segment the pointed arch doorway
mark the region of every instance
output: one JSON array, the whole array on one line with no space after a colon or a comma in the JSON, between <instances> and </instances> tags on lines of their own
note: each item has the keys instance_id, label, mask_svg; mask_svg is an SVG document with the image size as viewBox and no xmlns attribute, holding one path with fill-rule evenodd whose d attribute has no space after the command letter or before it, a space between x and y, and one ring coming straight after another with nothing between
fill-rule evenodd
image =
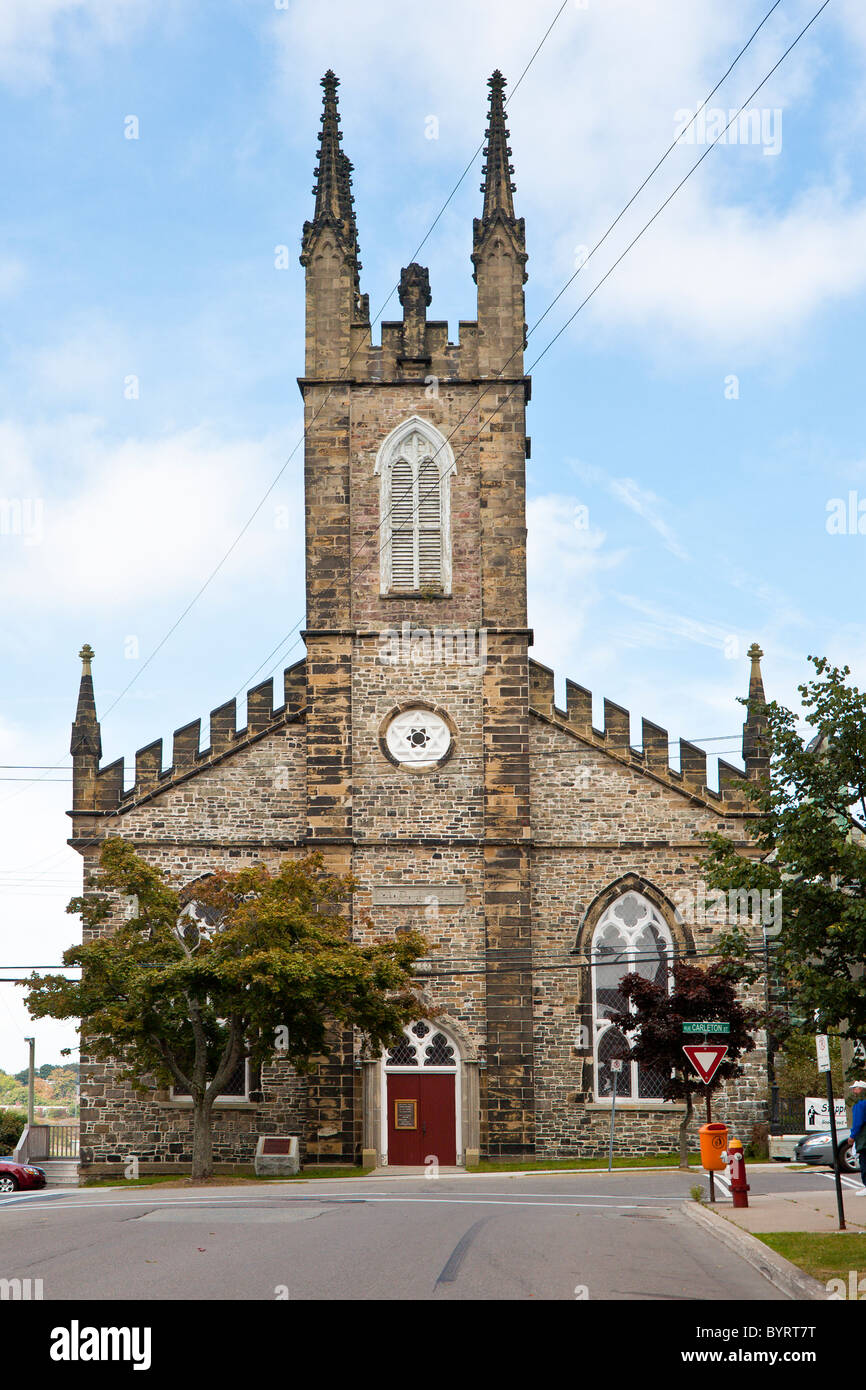
<instances>
[{"instance_id":1,"label":"pointed arch doorway","mask_svg":"<svg viewBox=\"0 0 866 1390\"><path fill-rule=\"evenodd\" d=\"M402 1040L382 1058L383 1078L382 1148L389 1166L422 1166L433 1157L442 1166L454 1166L462 1149L460 1056L457 1042L437 1024L420 1021L406 1027Z\"/></svg>"}]
</instances>

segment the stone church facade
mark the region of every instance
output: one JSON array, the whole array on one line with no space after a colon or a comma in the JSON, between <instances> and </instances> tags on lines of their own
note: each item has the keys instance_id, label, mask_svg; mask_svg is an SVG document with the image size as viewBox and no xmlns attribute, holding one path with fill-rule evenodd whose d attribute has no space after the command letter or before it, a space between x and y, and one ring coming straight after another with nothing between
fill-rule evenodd
<instances>
[{"instance_id":1,"label":"stone church facade","mask_svg":"<svg viewBox=\"0 0 866 1390\"><path fill-rule=\"evenodd\" d=\"M350 164L342 150L335 76L326 74L313 220L304 226L301 260L306 276L305 428L307 622L305 659L286 670L280 692L269 679L248 692L245 725L237 727L234 699L212 710L206 747L198 719L175 732L168 766L159 739L136 752L134 786L124 788L123 761L103 765L88 647L73 731L73 838L91 878L104 836L120 834L182 886L214 870L321 852L329 869L356 876L351 928L357 937L419 927L431 942L430 956L418 966L418 991L440 1010L432 1025L420 1021L383 1057L368 1057L361 1038L341 1034L311 1080L278 1062L239 1082L216 1106L216 1167L250 1166L259 1135L297 1134L306 1163L472 1161L480 1156L593 1154L603 1149L609 1127L613 1061L627 1046L605 1017L616 1002L616 981L630 968L662 978L672 957L708 956L721 929L676 911L684 888L698 890L703 839L721 830L749 849L745 780L762 771L754 714L744 726L744 771L721 762L718 792L707 787L706 753L681 740L679 771L669 767L667 731L644 718L636 747L628 711L605 699L602 729L593 726L591 693L569 680L566 710L555 705L553 671L531 659L526 599L525 467L530 380L524 374L526 249L523 220L515 216L501 73L491 77L482 210L472 229L478 315L451 340L446 322L430 321L428 271L413 263L400 276L401 321L384 322L374 344L360 272ZM135 1154L143 1172L188 1166L192 1146L189 1101L166 1090L140 1095L118 1080L116 1067L90 1058L82 1041L81 1170L106 1172ZM618 1077L617 1148L626 1153L672 1149L681 1111L659 1097L659 1078L627 1062ZM717 1105L721 1117L744 1127L765 1115L766 1057L759 1050ZM758 648L752 648L750 695L762 698Z\"/></svg>"}]
</instances>

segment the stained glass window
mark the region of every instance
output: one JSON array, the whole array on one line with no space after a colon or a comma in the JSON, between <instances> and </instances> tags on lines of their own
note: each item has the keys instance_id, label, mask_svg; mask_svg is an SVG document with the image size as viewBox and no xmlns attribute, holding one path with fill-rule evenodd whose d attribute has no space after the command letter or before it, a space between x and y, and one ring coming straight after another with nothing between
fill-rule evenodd
<instances>
[{"instance_id":1,"label":"stained glass window","mask_svg":"<svg viewBox=\"0 0 866 1390\"><path fill-rule=\"evenodd\" d=\"M648 980L669 988L673 948L670 931L662 916L650 901L635 891L629 891L608 906L594 930L591 953L594 1023L596 1047L596 1099L610 1099L613 1089L613 1073L609 1063L618 1057L624 1064L617 1076L617 1098L662 1099L665 1076L659 1069L629 1060L630 1035L619 1030L610 1021L612 1015L629 1011L618 987L622 977L629 973L638 973Z\"/></svg>"}]
</instances>

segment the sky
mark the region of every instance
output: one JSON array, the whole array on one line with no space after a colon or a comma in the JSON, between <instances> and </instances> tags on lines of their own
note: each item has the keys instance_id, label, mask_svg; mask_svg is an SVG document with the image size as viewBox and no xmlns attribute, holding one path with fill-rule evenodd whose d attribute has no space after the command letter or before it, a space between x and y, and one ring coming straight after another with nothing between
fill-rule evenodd
<instances>
[{"instance_id":1,"label":"sky","mask_svg":"<svg viewBox=\"0 0 866 1390\"><path fill-rule=\"evenodd\" d=\"M529 599L535 658L554 668L561 703L566 676L593 690L597 725L605 695L632 710L632 741L639 744L641 715L737 762L752 641L760 642L767 695L795 708L810 654L825 654L866 682L866 626L861 618L866 509L862 344L866 330L866 11L861 0L832 0L755 98L751 96L822 2L781 0L747 51L596 252L592 249L718 82L773 1L575 0L560 4L320 0L4 0L0 20L0 500L0 966L53 966L78 932L64 905L81 886L80 859L66 844L71 787L69 740L84 641L91 643L105 762L134 753L303 655L303 520L300 374L303 364L302 222L310 216L323 72L338 73L344 148L352 162L363 272L373 314L396 319L399 270L415 258L430 268L432 319L473 319L472 218L481 214L480 168L490 72L506 73L517 213L526 219L532 456L527 468ZM72 1025L29 1019L16 986L0 983L0 1068L20 1070L33 1031L39 1065L77 1043ZM712 150L709 143L741 105L748 112ZM579 265L580 273L543 320L545 311Z\"/></svg>"}]
</instances>

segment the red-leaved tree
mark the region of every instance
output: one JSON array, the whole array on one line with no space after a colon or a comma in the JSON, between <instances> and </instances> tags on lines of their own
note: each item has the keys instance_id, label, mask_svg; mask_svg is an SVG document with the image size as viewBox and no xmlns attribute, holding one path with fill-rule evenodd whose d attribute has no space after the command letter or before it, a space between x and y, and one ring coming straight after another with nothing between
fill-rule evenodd
<instances>
[{"instance_id":1,"label":"red-leaved tree","mask_svg":"<svg viewBox=\"0 0 866 1390\"><path fill-rule=\"evenodd\" d=\"M688 1128L694 1113L694 1095L712 1094L723 1082L743 1074L740 1057L756 1048L752 1033L764 1022L761 1012L743 1006L737 997L738 968L730 961L717 962L705 968L679 961L673 965L670 993L664 983L656 983L634 972L623 976L618 988L629 1010L610 1015L612 1024L631 1038L630 1057L639 1063L657 1068L664 1076L663 1096L666 1100L685 1101L686 1109L679 1131L680 1167L688 1168ZM728 1044L728 1053L708 1087L696 1077L683 1051L683 1044L700 1041L699 1037L684 1035L682 1025L684 1021L722 1020L728 1022L730 1031L713 1039Z\"/></svg>"}]
</instances>

